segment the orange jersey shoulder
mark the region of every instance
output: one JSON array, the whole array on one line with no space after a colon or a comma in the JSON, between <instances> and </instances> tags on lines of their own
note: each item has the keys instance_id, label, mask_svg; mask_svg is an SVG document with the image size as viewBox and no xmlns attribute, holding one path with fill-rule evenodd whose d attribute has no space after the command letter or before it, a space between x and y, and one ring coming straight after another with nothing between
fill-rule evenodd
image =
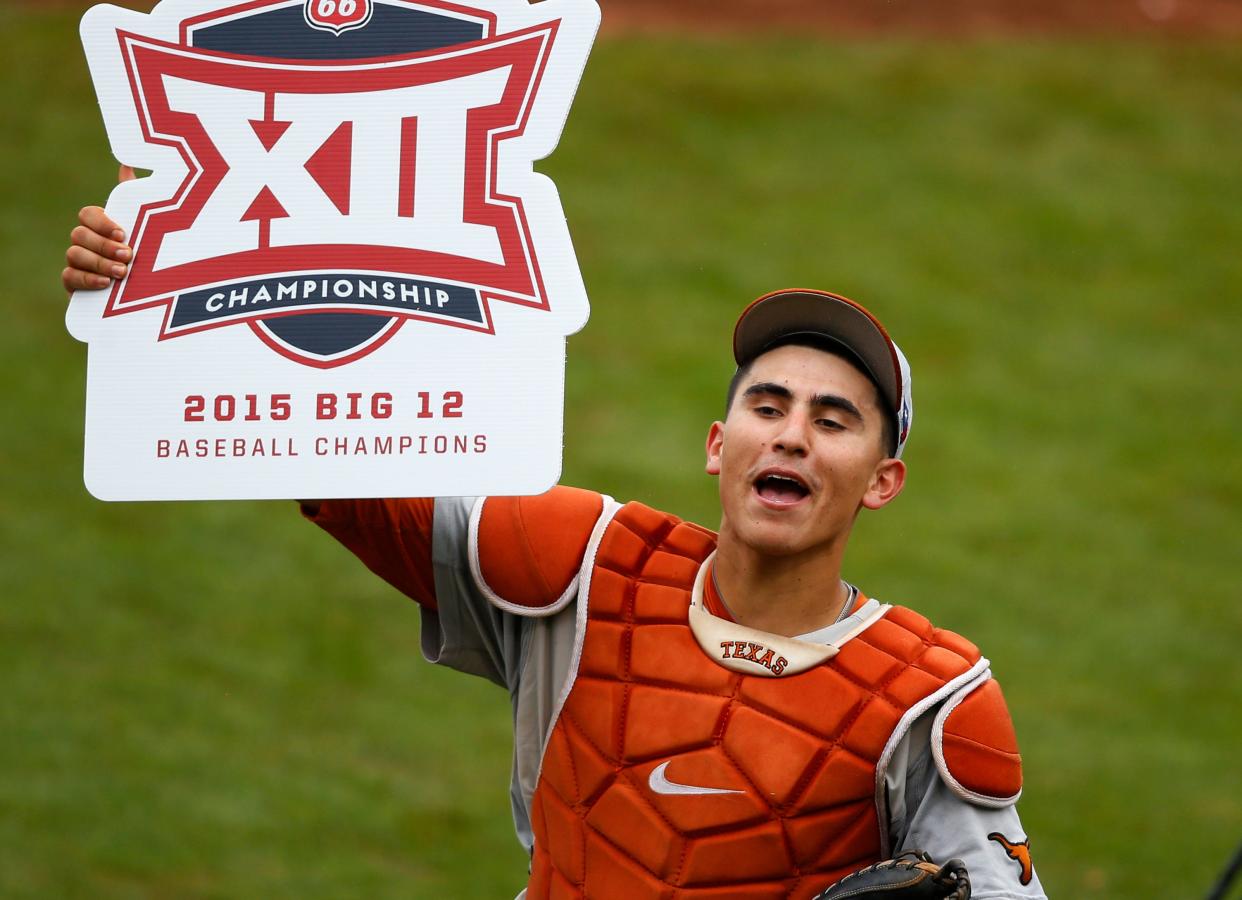
<instances>
[{"instance_id":1,"label":"orange jersey shoulder","mask_svg":"<svg viewBox=\"0 0 1242 900\"><path fill-rule=\"evenodd\" d=\"M984 681L969 685L947 701L935 720L932 740L933 756L948 786L961 797L977 804L990 807L1005 807L1016 802L1022 790L1022 764L1012 720L999 685L990 677Z\"/></svg>"},{"instance_id":2,"label":"orange jersey shoulder","mask_svg":"<svg viewBox=\"0 0 1242 900\"><path fill-rule=\"evenodd\" d=\"M559 485L542 495L521 497L491 497L480 500L471 518L471 568L479 587L494 605L524 615L548 615L564 607L573 596L589 540L604 509L604 497L597 493Z\"/></svg>"}]
</instances>

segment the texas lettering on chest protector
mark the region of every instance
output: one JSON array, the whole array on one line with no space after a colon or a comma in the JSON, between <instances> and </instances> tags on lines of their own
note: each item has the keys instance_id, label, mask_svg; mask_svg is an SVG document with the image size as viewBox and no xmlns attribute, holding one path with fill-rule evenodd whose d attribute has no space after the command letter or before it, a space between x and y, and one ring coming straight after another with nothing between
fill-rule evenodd
<instances>
[{"instance_id":1,"label":"texas lettering on chest protector","mask_svg":"<svg viewBox=\"0 0 1242 900\"><path fill-rule=\"evenodd\" d=\"M137 200L131 230L134 265L108 295L104 317L164 307L158 340L245 324L274 351L294 361L321 368L345 365L373 352L411 319L494 333L490 302L500 300L547 312L553 302L584 303L578 296L551 295L546 269L574 263L565 228L543 224L564 220L553 187L531 167L555 146L599 13L590 3L487 2L474 8L433 0L277 0L231 5L201 0L166 0L149 16L101 5L86 15L81 29L110 135L119 159L154 171L130 189Z\"/></svg>"}]
</instances>

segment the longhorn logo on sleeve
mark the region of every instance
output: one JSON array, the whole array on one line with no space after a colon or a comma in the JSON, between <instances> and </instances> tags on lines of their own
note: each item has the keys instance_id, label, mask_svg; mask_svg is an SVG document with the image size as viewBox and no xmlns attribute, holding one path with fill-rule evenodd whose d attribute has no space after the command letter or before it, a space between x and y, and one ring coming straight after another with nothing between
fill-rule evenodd
<instances>
[{"instance_id":1,"label":"longhorn logo on sleeve","mask_svg":"<svg viewBox=\"0 0 1242 900\"><path fill-rule=\"evenodd\" d=\"M489 301L500 300L547 311L550 305L526 211L529 198L506 191L506 184L527 184L534 158L523 141L561 21L557 18L497 35L495 14L436 0L258 0L184 20L176 42L119 28L115 32L141 135L147 144L174 149L186 171L173 195L142 204L130 232L135 253L130 273L110 294L104 316L164 306L160 340L243 323L282 356L325 368L349 363L374 351L410 319L494 333ZM542 113L561 122L573 92L561 90Z\"/></svg>"},{"instance_id":2,"label":"longhorn logo on sleeve","mask_svg":"<svg viewBox=\"0 0 1242 900\"><path fill-rule=\"evenodd\" d=\"M1030 842L1028 838L1020 842L1012 841L1000 832L993 832L988 835L988 839L999 843L1008 857L1019 864L1020 868L1018 875L1019 882L1023 885L1029 884L1033 877L1033 867L1030 850Z\"/></svg>"}]
</instances>

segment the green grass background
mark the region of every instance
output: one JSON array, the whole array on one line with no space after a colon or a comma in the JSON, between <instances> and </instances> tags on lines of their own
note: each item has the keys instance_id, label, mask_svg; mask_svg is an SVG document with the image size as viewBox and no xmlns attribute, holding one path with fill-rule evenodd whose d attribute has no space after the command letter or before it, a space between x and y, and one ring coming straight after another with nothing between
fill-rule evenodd
<instances>
[{"instance_id":1,"label":"green grass background","mask_svg":"<svg viewBox=\"0 0 1242 900\"><path fill-rule=\"evenodd\" d=\"M653 503L712 525L715 485L701 471L701 444L729 373L727 340L735 313L754 295L787 284L829 287L866 302L890 323L915 366L917 409L907 490L896 505L861 522L846 572L874 596L909 603L981 644L1006 688L1024 749L1028 786L1020 806L1043 882L1053 897L1150 898L1202 896L1242 834L1242 619L1237 572L1242 486L1239 446L1242 257L1242 46L1228 42L808 40L616 38L598 44L558 153L542 166L558 180L593 303L592 322L569 342L566 481ZM507 816L508 698L487 684L433 669L418 659L416 611L284 503L102 504L80 482L85 348L64 332L58 274L76 208L103 199L115 176L69 12L0 9L0 84L0 309L0 685L0 898L511 897L526 871Z\"/></svg>"}]
</instances>

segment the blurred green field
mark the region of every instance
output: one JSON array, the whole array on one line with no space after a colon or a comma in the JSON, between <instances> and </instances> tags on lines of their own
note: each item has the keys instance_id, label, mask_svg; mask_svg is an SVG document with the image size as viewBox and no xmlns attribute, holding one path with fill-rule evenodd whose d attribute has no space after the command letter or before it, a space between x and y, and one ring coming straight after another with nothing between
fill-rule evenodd
<instances>
[{"instance_id":1,"label":"blurred green field","mask_svg":"<svg viewBox=\"0 0 1242 900\"><path fill-rule=\"evenodd\" d=\"M732 318L753 295L791 283L834 289L867 303L890 323L914 365L917 407L908 490L896 505L861 522L846 573L875 597L908 603L980 643L1005 686L1023 744L1029 782L1021 807L1043 883L1053 897L1154 898L1202 896L1242 835L1242 615L1236 570L1242 503L1238 416L1242 399L1242 47L1235 43L809 41L624 37L598 45L558 153L543 166L559 183L593 302L592 322L570 342L565 480L715 523L714 483L701 472L702 438L722 402ZM15 318L0 333L0 684L0 898L512 897L526 871L507 816L508 702L501 690L421 663L416 611L284 503L106 505L89 498L80 481L85 349L64 332L58 274L76 208L103 199L115 176L69 12L0 10L0 79L9 100L0 109L0 303Z\"/></svg>"}]
</instances>

